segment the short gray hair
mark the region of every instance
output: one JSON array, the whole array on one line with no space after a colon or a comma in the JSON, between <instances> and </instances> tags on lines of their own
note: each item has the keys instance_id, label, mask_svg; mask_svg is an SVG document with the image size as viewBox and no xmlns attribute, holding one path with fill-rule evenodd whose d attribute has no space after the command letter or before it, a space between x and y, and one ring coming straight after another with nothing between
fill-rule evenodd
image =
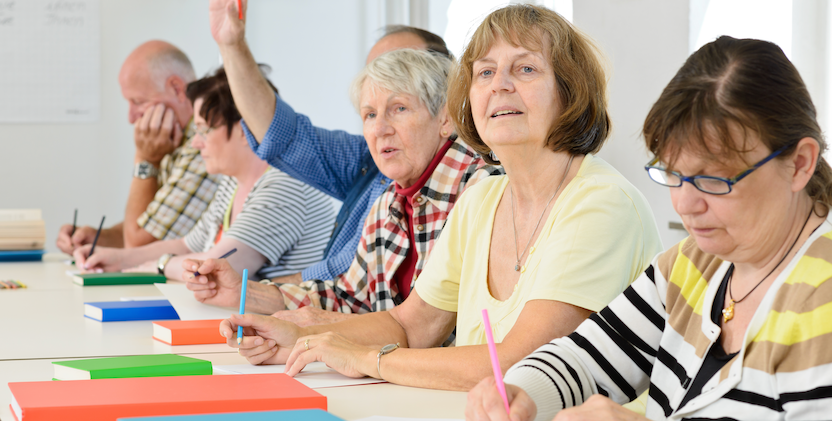
<instances>
[{"instance_id":1,"label":"short gray hair","mask_svg":"<svg viewBox=\"0 0 832 421\"><path fill-rule=\"evenodd\" d=\"M419 99L428 109L432 116L437 116L445 104L447 96L447 79L452 63L450 59L439 54L426 51L409 49L400 49L385 53L366 65L353 81L350 90L350 97L356 109L360 111L361 92L365 83L369 82L378 87L400 94L409 94Z\"/></svg>"},{"instance_id":2,"label":"short gray hair","mask_svg":"<svg viewBox=\"0 0 832 421\"><path fill-rule=\"evenodd\" d=\"M187 84L196 80L196 75L190 60L182 51L175 48L170 48L162 51L149 58L147 64L151 79L156 83L159 91L163 91L167 80L170 76L175 75L181 78L185 84Z\"/></svg>"}]
</instances>

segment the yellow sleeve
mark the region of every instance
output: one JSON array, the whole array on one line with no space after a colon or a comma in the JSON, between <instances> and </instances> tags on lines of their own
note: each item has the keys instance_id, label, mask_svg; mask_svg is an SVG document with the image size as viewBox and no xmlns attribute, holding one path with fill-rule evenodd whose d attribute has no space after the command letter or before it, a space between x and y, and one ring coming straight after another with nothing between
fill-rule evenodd
<instances>
[{"instance_id":1,"label":"yellow sleeve","mask_svg":"<svg viewBox=\"0 0 832 421\"><path fill-rule=\"evenodd\" d=\"M660 251L660 244L650 210L641 209L648 205L638 198L631 198L624 189L614 183L599 183L591 179L582 181L572 193L565 197L545 246L541 247L544 253L530 297L555 300L598 312L619 294L646 269L654 255Z\"/></svg>"}]
</instances>

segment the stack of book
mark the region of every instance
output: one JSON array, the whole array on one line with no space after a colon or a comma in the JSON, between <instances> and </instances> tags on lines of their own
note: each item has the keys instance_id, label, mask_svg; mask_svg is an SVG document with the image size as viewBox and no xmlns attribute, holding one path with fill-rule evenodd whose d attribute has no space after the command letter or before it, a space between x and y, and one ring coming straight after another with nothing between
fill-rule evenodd
<instances>
[{"instance_id":1,"label":"stack of book","mask_svg":"<svg viewBox=\"0 0 832 421\"><path fill-rule=\"evenodd\" d=\"M0 261L26 261L41 260L44 250L46 235L45 224L42 218L41 209L0 209Z\"/></svg>"}]
</instances>

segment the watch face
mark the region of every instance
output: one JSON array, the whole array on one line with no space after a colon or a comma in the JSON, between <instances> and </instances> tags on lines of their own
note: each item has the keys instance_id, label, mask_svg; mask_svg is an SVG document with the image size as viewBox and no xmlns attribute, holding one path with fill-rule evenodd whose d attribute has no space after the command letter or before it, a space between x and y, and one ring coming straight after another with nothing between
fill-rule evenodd
<instances>
[{"instance_id":1,"label":"watch face","mask_svg":"<svg viewBox=\"0 0 832 421\"><path fill-rule=\"evenodd\" d=\"M397 344L387 344L389 345L385 345L381 350L382 354L386 354L398 348L399 345Z\"/></svg>"}]
</instances>

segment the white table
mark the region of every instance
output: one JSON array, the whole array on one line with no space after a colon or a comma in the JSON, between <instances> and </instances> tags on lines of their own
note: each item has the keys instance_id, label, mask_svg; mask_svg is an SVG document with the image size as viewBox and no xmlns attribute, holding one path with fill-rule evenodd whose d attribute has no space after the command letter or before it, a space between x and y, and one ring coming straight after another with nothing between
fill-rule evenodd
<instances>
[{"instance_id":1,"label":"white table","mask_svg":"<svg viewBox=\"0 0 832 421\"><path fill-rule=\"evenodd\" d=\"M158 296L159 292L153 285L83 287L75 285L64 272L71 267L62 263L66 255L47 255L44 262L30 263L0 263L0 279L15 279L26 283L29 288L18 290L0 290L0 316L4 322L3 339L0 343L0 421L14 421L10 411L11 394L7 384L11 382L51 380L53 374L52 361L88 357L172 353L208 360L217 365L246 364L245 359L225 345L170 346L152 339L152 327L150 322L117 322L101 323L83 317L83 301L113 301L130 296ZM464 418L466 393L413 388L383 383L369 385L316 389L320 393L328 397L329 412L349 421L375 415L423 418Z\"/></svg>"}]
</instances>

